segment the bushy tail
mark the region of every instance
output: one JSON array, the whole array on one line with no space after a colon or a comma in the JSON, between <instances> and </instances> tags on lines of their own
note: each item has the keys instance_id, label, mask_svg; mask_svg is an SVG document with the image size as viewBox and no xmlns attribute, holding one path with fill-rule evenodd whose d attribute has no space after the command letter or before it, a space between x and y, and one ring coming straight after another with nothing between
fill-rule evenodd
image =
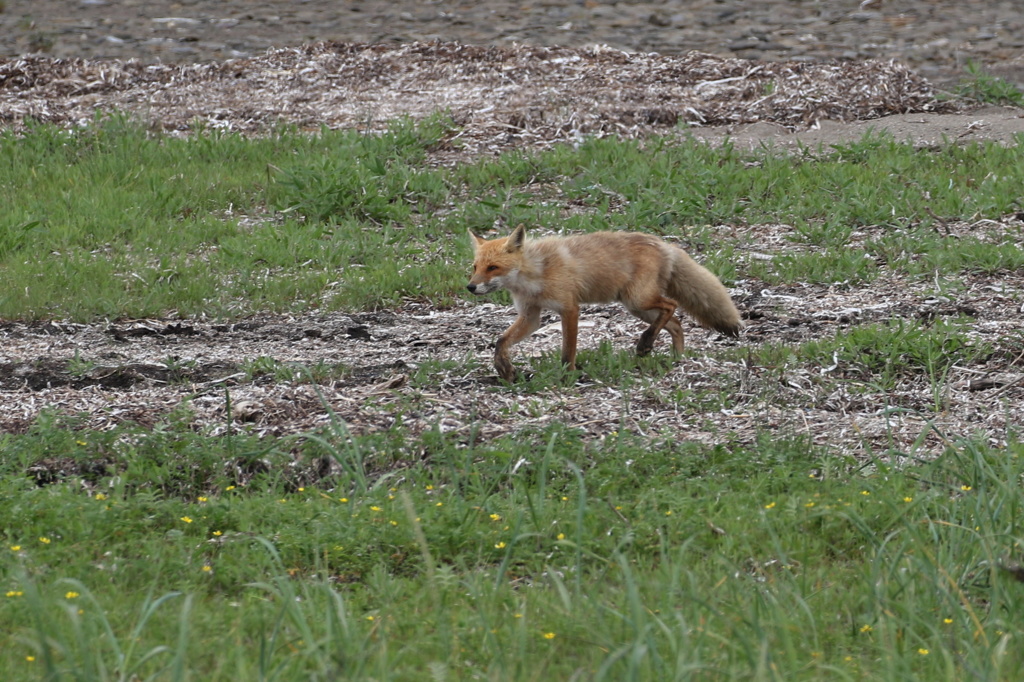
<instances>
[{"instance_id":1,"label":"bushy tail","mask_svg":"<svg viewBox=\"0 0 1024 682\"><path fill-rule=\"evenodd\" d=\"M665 245L671 250L672 272L667 288L668 295L677 301L684 310L695 318L701 325L731 336L737 336L742 326L739 313L725 287L714 274L696 262L683 250L673 246Z\"/></svg>"}]
</instances>

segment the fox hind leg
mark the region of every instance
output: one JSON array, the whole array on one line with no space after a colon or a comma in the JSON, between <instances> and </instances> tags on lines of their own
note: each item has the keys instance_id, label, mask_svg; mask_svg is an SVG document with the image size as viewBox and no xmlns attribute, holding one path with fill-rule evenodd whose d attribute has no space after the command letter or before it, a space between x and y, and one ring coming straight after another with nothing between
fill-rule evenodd
<instances>
[{"instance_id":1,"label":"fox hind leg","mask_svg":"<svg viewBox=\"0 0 1024 682\"><path fill-rule=\"evenodd\" d=\"M677 317L673 314L664 327L669 333L672 339L673 347L673 352L680 355L684 352L684 338L683 329Z\"/></svg>"},{"instance_id":2,"label":"fox hind leg","mask_svg":"<svg viewBox=\"0 0 1024 682\"><path fill-rule=\"evenodd\" d=\"M663 329L667 329L672 337L673 347L676 352L682 352L683 342L683 337L681 325L675 317L674 313L677 306L676 301L660 296L644 308L629 307L629 312L650 325L641 335L636 347L637 355L642 356L648 355L653 349L654 342L659 332Z\"/></svg>"}]
</instances>

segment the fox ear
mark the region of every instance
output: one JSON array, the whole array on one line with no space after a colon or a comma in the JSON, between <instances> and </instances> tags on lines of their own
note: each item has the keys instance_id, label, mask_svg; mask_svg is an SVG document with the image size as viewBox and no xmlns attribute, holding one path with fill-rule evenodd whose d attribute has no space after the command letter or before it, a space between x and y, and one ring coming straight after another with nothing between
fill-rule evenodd
<instances>
[{"instance_id":1,"label":"fox ear","mask_svg":"<svg viewBox=\"0 0 1024 682\"><path fill-rule=\"evenodd\" d=\"M467 233L471 240L471 244L475 252L479 246L486 241L478 236L469 229L467 227Z\"/></svg>"},{"instance_id":2,"label":"fox ear","mask_svg":"<svg viewBox=\"0 0 1024 682\"><path fill-rule=\"evenodd\" d=\"M507 239L506 250L511 253L521 250L525 240L525 224L520 223L512 232Z\"/></svg>"}]
</instances>

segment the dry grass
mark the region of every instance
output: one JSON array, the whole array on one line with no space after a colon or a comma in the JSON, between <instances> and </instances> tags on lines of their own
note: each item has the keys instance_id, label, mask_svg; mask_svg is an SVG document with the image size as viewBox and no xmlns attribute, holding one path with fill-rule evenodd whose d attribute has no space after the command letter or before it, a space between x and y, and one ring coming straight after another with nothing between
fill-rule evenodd
<instances>
[{"instance_id":1,"label":"dry grass","mask_svg":"<svg viewBox=\"0 0 1024 682\"><path fill-rule=\"evenodd\" d=\"M187 131L202 127L262 133L281 123L312 129L321 127L379 129L399 115L419 118L447 109L463 128L461 142L465 151L484 152L515 146L535 146L597 134L633 137L682 127L769 122L800 130L824 120L846 121L872 119L887 115L952 109L951 105L938 102L928 82L897 62L821 63L760 63L693 52L683 56L627 53L609 48L476 47L452 43L414 43L400 46L322 43L295 48L270 50L262 57L207 64L150 65L134 62L28 57L0 62L0 123L17 128L31 119L73 126L88 122L98 113L116 109L135 114L169 131Z\"/></svg>"}]
</instances>

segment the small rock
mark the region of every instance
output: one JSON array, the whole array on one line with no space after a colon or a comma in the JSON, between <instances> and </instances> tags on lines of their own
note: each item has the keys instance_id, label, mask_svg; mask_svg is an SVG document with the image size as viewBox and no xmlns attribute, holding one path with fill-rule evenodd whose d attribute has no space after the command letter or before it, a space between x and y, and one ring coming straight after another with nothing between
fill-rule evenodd
<instances>
[{"instance_id":1,"label":"small rock","mask_svg":"<svg viewBox=\"0 0 1024 682\"><path fill-rule=\"evenodd\" d=\"M249 400L244 400L232 404L232 416L235 420L243 422L254 422L262 412L262 406L255 401Z\"/></svg>"},{"instance_id":2,"label":"small rock","mask_svg":"<svg viewBox=\"0 0 1024 682\"><path fill-rule=\"evenodd\" d=\"M660 27L667 27L672 25L671 17L657 12L649 15L648 20L649 24Z\"/></svg>"},{"instance_id":3,"label":"small rock","mask_svg":"<svg viewBox=\"0 0 1024 682\"><path fill-rule=\"evenodd\" d=\"M762 48L763 44L761 41L754 38L744 38L727 44L726 48L731 51L741 51Z\"/></svg>"}]
</instances>

